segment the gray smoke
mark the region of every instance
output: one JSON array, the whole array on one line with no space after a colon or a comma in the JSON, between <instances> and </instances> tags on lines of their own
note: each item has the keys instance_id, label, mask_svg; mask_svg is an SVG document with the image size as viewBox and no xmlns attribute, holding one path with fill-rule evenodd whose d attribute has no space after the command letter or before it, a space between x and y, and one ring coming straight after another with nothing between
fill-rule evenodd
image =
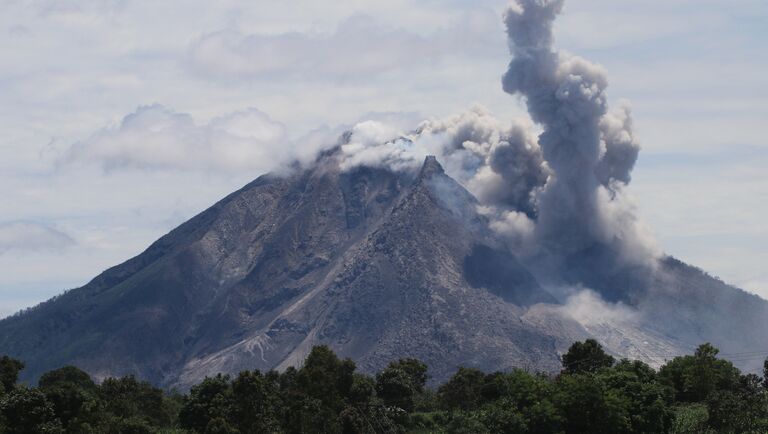
<instances>
[{"instance_id":1,"label":"gray smoke","mask_svg":"<svg viewBox=\"0 0 768 434\"><path fill-rule=\"evenodd\" d=\"M624 108L615 113L608 113L606 91L608 78L600 67L580 58L562 54L553 48L553 22L562 9L564 0L516 0L507 11L505 17L510 49L513 59L503 77L503 89L510 94L522 96L533 120L544 129L537 140L552 175L538 197L538 216L535 236L546 248L563 255L575 254L598 244L611 245L635 261L651 252L638 226L632 209L622 194L638 155L639 147L633 136L631 117L628 109Z\"/></svg>"},{"instance_id":2,"label":"gray smoke","mask_svg":"<svg viewBox=\"0 0 768 434\"><path fill-rule=\"evenodd\" d=\"M549 173L545 164L540 148L530 141L530 137L525 131L519 128L513 128L505 139L492 149L489 159L489 167L502 178L506 187L494 197L488 197L492 203L508 207L525 213L528 217L535 218L536 214L534 194L546 183Z\"/></svg>"}]
</instances>

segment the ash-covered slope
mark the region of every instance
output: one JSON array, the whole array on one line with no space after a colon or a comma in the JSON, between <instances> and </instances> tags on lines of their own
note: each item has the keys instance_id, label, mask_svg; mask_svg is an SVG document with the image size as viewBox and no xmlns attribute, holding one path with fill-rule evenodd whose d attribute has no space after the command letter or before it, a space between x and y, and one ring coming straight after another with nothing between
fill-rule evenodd
<instances>
[{"instance_id":1,"label":"ash-covered slope","mask_svg":"<svg viewBox=\"0 0 768 434\"><path fill-rule=\"evenodd\" d=\"M489 368L509 368L521 365L551 367L557 364L554 338L522 322L523 307L538 302L555 302L554 298L538 286L533 276L495 242L487 228L487 222L476 213L474 198L445 174L435 159L429 156L420 172L382 217L368 222L368 232L334 260L330 271L311 288L287 302L269 316L269 322L250 329L239 341L211 354L193 358L184 367L181 384L188 384L211 372L224 371L231 372L253 366L264 369L300 364L313 345L327 343L340 353L358 361L363 369L374 371L397 357L412 356L421 358L433 367L435 377L444 378L457 366L464 364ZM500 266L492 272L481 268L485 261ZM482 278L467 278L482 273Z\"/></svg>"},{"instance_id":2,"label":"ash-covered slope","mask_svg":"<svg viewBox=\"0 0 768 434\"><path fill-rule=\"evenodd\" d=\"M492 369L522 363L552 367L556 362L553 339L520 323L521 305L554 300L514 258L494 242L483 218L476 214L474 198L445 174L435 159L428 159L419 174L361 167L342 173L332 152L320 158L315 167L286 176L263 176L153 243L143 254L107 271L82 288L72 290L29 311L0 322L0 351L27 360L27 380L46 370L71 362L99 377L132 373L162 385L186 385L206 374L250 368L269 369L299 363L312 344L329 343L342 354L356 358L368 369L376 369L393 357L409 354L425 358L441 373L463 362ZM482 267L490 261L502 270L496 278Z\"/></svg>"},{"instance_id":3,"label":"ash-covered slope","mask_svg":"<svg viewBox=\"0 0 768 434\"><path fill-rule=\"evenodd\" d=\"M768 315L767 302L725 285L675 260L665 260L653 273L612 274L604 270L593 274L594 288L608 295L614 287L632 287L619 312L607 302L597 307L545 291L531 272L536 264L522 263L501 243L484 216L478 214L477 199L447 175L434 157L428 157L420 170L399 172L366 167L340 170L336 151L324 154L312 168L284 176L263 176L153 243L143 254L107 271L82 288L72 290L22 314L0 321L0 351L27 361L26 379L34 381L41 372L72 363L98 376L134 374L165 386L187 387L207 375L251 369L280 369L300 363L314 344L328 344L341 355L353 358L364 371L374 372L394 358L411 356L428 362L434 382L444 380L460 365L492 370L520 367L546 371L557 370L560 355L572 341L596 335L614 354L632 356L655 364L709 340L733 353L767 345L765 326Z\"/></svg>"},{"instance_id":4,"label":"ash-covered slope","mask_svg":"<svg viewBox=\"0 0 768 434\"><path fill-rule=\"evenodd\" d=\"M575 340L596 336L613 354L641 359L656 365L709 340L746 369L755 369L768 348L768 303L659 253L637 217L626 193L639 150L629 109L609 110L605 71L586 60L556 50L552 28L564 0L515 0L504 16L513 57L503 79L503 89L522 98L540 133L518 123L506 128L481 108L446 120L426 120L414 131L381 136L388 128L374 121L356 124L337 147L322 153L313 165L284 176L263 176L160 239L141 255L103 273L93 281L22 314L0 321L0 351L27 361L26 379L33 379L46 370L73 363L97 376L135 374L161 385L185 387L212 373L297 366L314 344L327 344L371 373L397 357L414 356L430 364L434 382L444 380L459 364L490 370L518 367L547 371L559 368L559 355ZM448 176L434 156L418 166L426 154L437 154L452 176Z\"/></svg>"}]
</instances>

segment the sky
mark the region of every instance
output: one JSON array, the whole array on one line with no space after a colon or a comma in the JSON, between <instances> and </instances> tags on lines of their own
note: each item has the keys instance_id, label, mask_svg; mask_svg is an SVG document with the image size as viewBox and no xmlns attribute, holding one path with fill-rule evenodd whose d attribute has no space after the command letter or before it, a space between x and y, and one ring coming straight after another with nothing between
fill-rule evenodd
<instances>
[{"instance_id":1,"label":"sky","mask_svg":"<svg viewBox=\"0 0 768 434\"><path fill-rule=\"evenodd\" d=\"M502 120L527 116L521 101L501 91L500 78L510 59L501 17L507 3L495 0L292 0L167 0L155 2L125 0L0 0L0 281L0 317L36 304L66 289L81 286L102 271L142 252L151 242L237 188L292 157L305 157L357 121L388 116L417 121L460 113L476 103L486 107ZM768 298L768 84L768 1L754 0L569 0L555 27L558 46L600 64L608 71L610 104L630 101L642 149L629 190L640 213L665 251L735 285Z\"/></svg>"}]
</instances>

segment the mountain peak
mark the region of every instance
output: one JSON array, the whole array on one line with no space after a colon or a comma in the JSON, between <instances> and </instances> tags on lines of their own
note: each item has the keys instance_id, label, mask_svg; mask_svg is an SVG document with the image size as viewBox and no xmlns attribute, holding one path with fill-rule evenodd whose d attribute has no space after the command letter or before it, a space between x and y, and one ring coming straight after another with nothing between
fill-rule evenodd
<instances>
[{"instance_id":1,"label":"mountain peak","mask_svg":"<svg viewBox=\"0 0 768 434\"><path fill-rule=\"evenodd\" d=\"M443 168L434 155L428 155L425 159L419 175L422 178L429 178L435 175L440 175L445 173Z\"/></svg>"},{"instance_id":2,"label":"mountain peak","mask_svg":"<svg viewBox=\"0 0 768 434\"><path fill-rule=\"evenodd\" d=\"M416 180L410 172L360 166L348 171L336 170L334 158L284 176L264 176L242 188L164 236L139 256L111 269L83 287L72 290L25 313L0 321L0 351L28 362L22 378L32 383L40 374L61 365L75 365L97 377L135 375L159 385L184 389L210 375L253 369L264 371L300 365L314 344L326 344L343 357L351 357L364 372L374 373L398 358L415 357L429 364L434 382L446 381L458 365L494 371L526 366L552 373L561 369L560 356L574 340L595 337L617 356L641 356L653 364L656 358L642 354L673 354L707 339L732 354L768 342L765 330L768 306L682 264L667 265L637 291L633 306L644 305L644 316L620 314L609 323L589 319L595 304L582 305L579 297L563 305L537 281L533 263L520 262L491 228L475 197L446 173L434 155L426 157ZM637 280L634 273L595 274L592 287L626 287ZM595 253L585 252L580 263L587 270ZM571 312L589 312L583 321ZM657 286L671 291L644 291Z\"/></svg>"}]
</instances>

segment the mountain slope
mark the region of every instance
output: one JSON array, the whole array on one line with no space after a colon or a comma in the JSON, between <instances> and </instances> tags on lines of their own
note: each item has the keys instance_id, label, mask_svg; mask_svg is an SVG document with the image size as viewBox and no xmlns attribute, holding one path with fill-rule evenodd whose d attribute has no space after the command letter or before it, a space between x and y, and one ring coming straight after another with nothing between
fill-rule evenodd
<instances>
[{"instance_id":1,"label":"mountain slope","mask_svg":"<svg viewBox=\"0 0 768 434\"><path fill-rule=\"evenodd\" d=\"M768 303L727 286L670 259L661 264L665 271L632 283L638 274L594 278L596 284L623 280L626 287L639 287L627 301L645 313L610 317L576 315L539 284L530 269L505 248L490 229L486 218L478 214L476 199L446 174L434 157L428 157L418 173L363 167L342 172L333 151L325 153L312 168L282 176L264 175L161 238L139 256L106 271L84 287L72 290L20 315L0 321L0 351L27 361L26 380L33 380L44 371L72 363L97 376L134 374L165 386L187 387L207 375L249 369L280 369L299 364L314 344L328 344L341 355L355 359L364 371L374 372L396 357L414 356L428 362L434 382L444 380L460 365L492 370L519 367L550 371L559 368L559 355L575 340L597 335L612 352L658 363L707 339L734 352L750 345L767 343L764 331L754 332L768 320ZM720 304L707 304L719 296Z\"/></svg>"}]
</instances>

